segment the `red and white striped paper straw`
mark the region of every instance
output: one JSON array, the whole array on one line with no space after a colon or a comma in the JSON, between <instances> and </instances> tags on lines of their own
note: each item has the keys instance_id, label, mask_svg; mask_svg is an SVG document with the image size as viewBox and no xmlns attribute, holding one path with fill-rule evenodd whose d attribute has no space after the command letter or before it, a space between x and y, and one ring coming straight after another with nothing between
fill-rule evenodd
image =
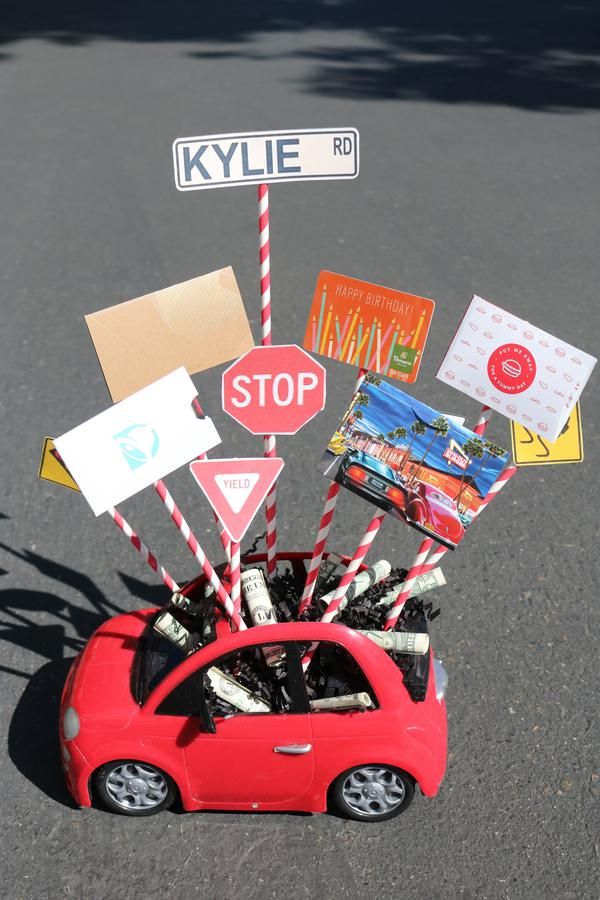
<instances>
[{"instance_id":1,"label":"red and white striped paper straw","mask_svg":"<svg viewBox=\"0 0 600 900\"><path fill-rule=\"evenodd\" d=\"M311 560L309 565L305 587L301 599L298 611L298 615L302 614L311 603L320 566L327 542L328 534L335 510L340 486L337 482L332 482L328 491Z\"/></svg>"},{"instance_id":2,"label":"red and white striped paper straw","mask_svg":"<svg viewBox=\"0 0 600 900\"><path fill-rule=\"evenodd\" d=\"M429 552L436 542L430 538L426 538L422 542L404 581L401 590L398 595L386 618L385 630L394 629L404 605L409 598L417 577L430 571L437 565L448 549L439 544L431 557L427 560ZM484 434L493 412L487 405L483 405L477 422L473 429L474 433L480 436Z\"/></svg>"},{"instance_id":3,"label":"red and white striped paper straw","mask_svg":"<svg viewBox=\"0 0 600 900\"><path fill-rule=\"evenodd\" d=\"M261 302L262 346L268 346L272 345L271 330L270 257L269 220L269 201L268 186L261 183L258 187L258 209L260 281ZM265 506L267 531L267 573L270 578L276 574L277 562L277 525L276 502L276 482L268 493ZM264 456L268 458L276 456L276 443L274 435L264 435Z\"/></svg>"},{"instance_id":4,"label":"red and white striped paper straw","mask_svg":"<svg viewBox=\"0 0 600 900\"><path fill-rule=\"evenodd\" d=\"M184 539L188 547L200 565L207 579L215 590L218 599L237 630L244 630L246 627L214 569L167 488L163 480L159 480L154 486L161 500Z\"/></svg>"},{"instance_id":5,"label":"red and white striped paper straw","mask_svg":"<svg viewBox=\"0 0 600 900\"><path fill-rule=\"evenodd\" d=\"M151 552L138 535L116 508L112 507L106 510L121 531L127 536L134 547L151 568L161 576L162 580L172 593L180 590L178 585L164 567L160 564L155 555Z\"/></svg>"},{"instance_id":6,"label":"red and white striped paper straw","mask_svg":"<svg viewBox=\"0 0 600 900\"><path fill-rule=\"evenodd\" d=\"M241 572L240 549L240 544L232 541L230 545L231 552L230 573L230 584L231 582L230 592L231 600L238 615L241 609L241 591L240 578Z\"/></svg>"},{"instance_id":7,"label":"red and white striped paper straw","mask_svg":"<svg viewBox=\"0 0 600 900\"><path fill-rule=\"evenodd\" d=\"M325 622L331 622L336 616L340 605L346 594L349 587L365 557L385 517L386 512L381 512L374 515L353 556L349 563L321 620Z\"/></svg>"}]
</instances>

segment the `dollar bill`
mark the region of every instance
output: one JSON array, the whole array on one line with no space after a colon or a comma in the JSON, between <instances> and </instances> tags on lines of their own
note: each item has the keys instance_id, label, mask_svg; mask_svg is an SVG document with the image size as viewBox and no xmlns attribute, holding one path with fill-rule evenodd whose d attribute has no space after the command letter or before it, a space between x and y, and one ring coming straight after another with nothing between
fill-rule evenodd
<instances>
[{"instance_id":1,"label":"dollar bill","mask_svg":"<svg viewBox=\"0 0 600 900\"><path fill-rule=\"evenodd\" d=\"M417 655L423 655L428 652L429 646L429 636L425 633L403 632L368 630L358 630L358 633L363 634L387 652L395 652L412 654Z\"/></svg>"},{"instance_id":2,"label":"dollar bill","mask_svg":"<svg viewBox=\"0 0 600 900\"><path fill-rule=\"evenodd\" d=\"M429 572L418 576L413 586L411 593L411 597L420 595L446 584L446 580L440 567L438 567ZM402 582L392 590L383 595L377 603L377 606L391 606L402 589Z\"/></svg>"}]
</instances>

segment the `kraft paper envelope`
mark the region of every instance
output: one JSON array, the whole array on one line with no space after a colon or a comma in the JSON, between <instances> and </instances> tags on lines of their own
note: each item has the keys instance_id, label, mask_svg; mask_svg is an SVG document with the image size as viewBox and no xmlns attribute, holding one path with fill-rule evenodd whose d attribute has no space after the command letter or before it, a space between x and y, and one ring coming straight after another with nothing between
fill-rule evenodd
<instances>
[{"instance_id":1,"label":"kraft paper envelope","mask_svg":"<svg viewBox=\"0 0 600 900\"><path fill-rule=\"evenodd\" d=\"M120 401L179 367L184 366L191 375L238 357L253 347L254 343L243 303L232 268L228 267L84 316L113 402Z\"/></svg>"}]
</instances>

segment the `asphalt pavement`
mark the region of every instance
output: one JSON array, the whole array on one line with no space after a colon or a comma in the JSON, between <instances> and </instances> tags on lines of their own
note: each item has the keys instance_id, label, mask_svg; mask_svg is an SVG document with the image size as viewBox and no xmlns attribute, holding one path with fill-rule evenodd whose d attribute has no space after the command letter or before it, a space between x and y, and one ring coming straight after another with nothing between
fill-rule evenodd
<instances>
[{"instance_id":1,"label":"asphalt pavement","mask_svg":"<svg viewBox=\"0 0 600 900\"><path fill-rule=\"evenodd\" d=\"M522 470L443 564L448 584L436 597L442 611L432 627L432 641L448 667L449 766L437 799L417 798L404 817L374 827L323 816L164 813L141 821L73 807L64 788L57 752L56 708L68 663L101 621L118 612L160 602L166 592L106 516L96 519L81 497L36 479L43 436L61 434L110 403L82 315L229 264L236 272L255 335L259 339L256 196L252 187L181 194L174 189L170 146L176 137L257 130L352 125L361 133L361 173L357 181L274 185L270 193L274 338L280 342L301 342L317 272L325 268L437 299L437 307L415 394L422 402L476 420L477 404L435 379L435 371L473 292L595 355L598 347L599 107L598 21L594 3L419 4L343 2L234 3L211 10L179 0L169 4L29 4L9 7L0 24L0 258L2 391L0 565L2 856L2 896L10 900L63 898L201 897L225 900L292 898L597 898L600 845L600 777L598 711L598 374L594 374L582 397L584 463ZM330 361L327 409L294 437L277 441L287 463L279 493L280 547L311 547L327 484L314 468L349 399L355 376L352 368ZM124 512L179 580L193 576L195 565L150 489L122 505ZM220 411L220 369L194 377L202 404L215 419L229 455L258 454L261 445ZM219 555L206 504L184 470L167 481L211 555ZM358 497L344 493L329 543L341 552L353 549L372 513ZM407 566L420 538L390 519L378 537L371 556ZM508 422L495 419L489 429L494 441L507 446Z\"/></svg>"}]
</instances>

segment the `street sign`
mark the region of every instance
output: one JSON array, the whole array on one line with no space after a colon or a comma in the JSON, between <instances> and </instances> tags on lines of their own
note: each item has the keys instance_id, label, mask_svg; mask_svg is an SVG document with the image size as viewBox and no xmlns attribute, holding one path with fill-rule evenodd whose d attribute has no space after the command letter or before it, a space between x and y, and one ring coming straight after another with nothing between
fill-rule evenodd
<instances>
[{"instance_id":1,"label":"street sign","mask_svg":"<svg viewBox=\"0 0 600 900\"><path fill-rule=\"evenodd\" d=\"M240 424L255 435L277 434L294 434L305 424L324 408L326 375L324 368L307 353L296 345L277 345L269 347L255 347L230 366L222 375L222 397L223 409Z\"/></svg>"},{"instance_id":2,"label":"street sign","mask_svg":"<svg viewBox=\"0 0 600 900\"><path fill-rule=\"evenodd\" d=\"M184 191L247 184L273 183L278 181L351 179L357 177L359 170L359 134L355 128L333 128L258 132L182 138L176 140L173 145L175 180L177 190Z\"/></svg>"},{"instance_id":3,"label":"street sign","mask_svg":"<svg viewBox=\"0 0 600 900\"><path fill-rule=\"evenodd\" d=\"M38 474L40 479L49 481L79 492L79 488L54 445L54 439L50 437L45 437Z\"/></svg>"},{"instance_id":4,"label":"street sign","mask_svg":"<svg viewBox=\"0 0 600 900\"><path fill-rule=\"evenodd\" d=\"M228 535L233 542L239 543L248 529L252 521L282 469L285 462L279 458L242 458L236 459L197 460L190 463L190 470L198 484L206 496Z\"/></svg>"},{"instance_id":5,"label":"street sign","mask_svg":"<svg viewBox=\"0 0 600 900\"><path fill-rule=\"evenodd\" d=\"M567 422L558 438L553 442L549 442L546 438L531 431L518 423L511 422L511 431L513 458L517 466L536 465L581 462L583 458L583 444L580 411L579 404L576 404Z\"/></svg>"}]
</instances>

